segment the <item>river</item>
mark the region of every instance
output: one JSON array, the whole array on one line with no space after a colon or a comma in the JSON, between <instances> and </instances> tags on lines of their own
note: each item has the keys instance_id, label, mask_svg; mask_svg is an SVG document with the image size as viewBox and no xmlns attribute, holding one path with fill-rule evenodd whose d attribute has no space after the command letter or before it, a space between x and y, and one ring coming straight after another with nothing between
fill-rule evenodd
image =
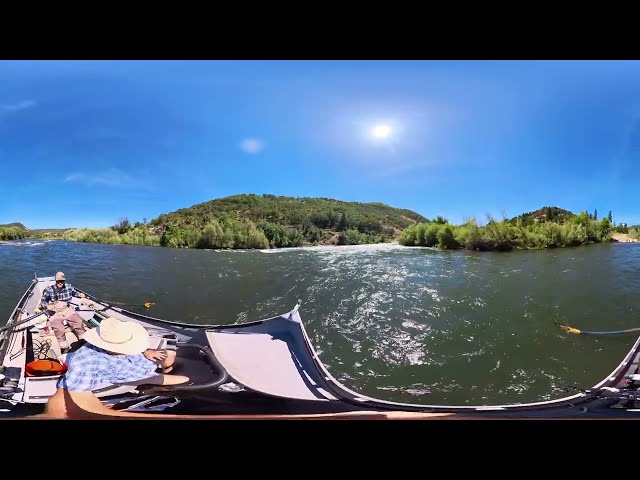
<instances>
[{"instance_id":1,"label":"river","mask_svg":"<svg viewBox=\"0 0 640 480\"><path fill-rule=\"evenodd\" d=\"M352 390L386 400L437 405L467 405L535 402L564 396L566 384L589 388L609 374L620 362L636 338L633 334L600 336L566 334L554 321L593 331L640 327L640 244L611 243L555 250L499 252L444 251L388 245L320 247L257 251L223 251L77 243L60 241L23 240L0 243L0 319L4 323L34 276L49 276L64 270L68 282L102 299L126 303L156 302L151 310L136 306L126 308L160 318L196 323L230 324L275 316L290 310L299 298L302 302L300 313L315 348L332 375Z\"/></svg>"}]
</instances>

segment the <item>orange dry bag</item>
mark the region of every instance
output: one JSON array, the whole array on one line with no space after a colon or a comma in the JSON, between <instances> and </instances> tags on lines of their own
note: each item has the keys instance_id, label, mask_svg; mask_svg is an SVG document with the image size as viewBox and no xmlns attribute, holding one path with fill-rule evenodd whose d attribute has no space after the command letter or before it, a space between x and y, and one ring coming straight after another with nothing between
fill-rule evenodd
<instances>
[{"instance_id":1,"label":"orange dry bag","mask_svg":"<svg viewBox=\"0 0 640 480\"><path fill-rule=\"evenodd\" d=\"M68 368L57 360L53 359L42 359L33 361L27 364L25 368L25 373L27 377L35 377L50 376L61 375L65 373Z\"/></svg>"}]
</instances>

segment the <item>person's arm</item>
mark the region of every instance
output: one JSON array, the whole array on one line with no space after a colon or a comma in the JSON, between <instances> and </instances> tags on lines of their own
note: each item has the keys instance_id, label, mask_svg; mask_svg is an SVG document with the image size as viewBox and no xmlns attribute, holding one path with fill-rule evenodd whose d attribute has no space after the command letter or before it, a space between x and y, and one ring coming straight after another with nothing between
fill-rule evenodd
<instances>
[{"instance_id":1,"label":"person's arm","mask_svg":"<svg viewBox=\"0 0 640 480\"><path fill-rule=\"evenodd\" d=\"M51 291L49 287L48 287L44 289L42 298L41 303L41 305L44 311L48 311L48 305L49 303L52 299Z\"/></svg>"},{"instance_id":2,"label":"person's arm","mask_svg":"<svg viewBox=\"0 0 640 480\"><path fill-rule=\"evenodd\" d=\"M170 385L186 383L190 381L189 377L178 375L161 374L156 372L158 366L165 368L175 360L175 352L171 356L171 360L168 360L169 354L166 350L147 349L143 354L130 355L131 361L127 374L128 378L113 379L113 383L132 385Z\"/></svg>"},{"instance_id":3,"label":"person's arm","mask_svg":"<svg viewBox=\"0 0 640 480\"><path fill-rule=\"evenodd\" d=\"M81 298L85 298L86 296L84 293L80 292L71 285L70 287L72 296L75 297Z\"/></svg>"},{"instance_id":4,"label":"person's arm","mask_svg":"<svg viewBox=\"0 0 640 480\"><path fill-rule=\"evenodd\" d=\"M131 381L123 382L122 385L138 386L143 385L174 385L183 384L189 382L190 378L182 375L170 374L155 374L149 377Z\"/></svg>"}]
</instances>

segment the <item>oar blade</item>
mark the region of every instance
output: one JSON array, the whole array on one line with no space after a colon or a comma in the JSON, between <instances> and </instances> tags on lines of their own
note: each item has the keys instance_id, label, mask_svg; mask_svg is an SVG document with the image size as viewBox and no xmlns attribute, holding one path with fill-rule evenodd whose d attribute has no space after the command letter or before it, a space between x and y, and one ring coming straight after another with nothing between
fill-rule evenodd
<instances>
[{"instance_id":1,"label":"oar blade","mask_svg":"<svg viewBox=\"0 0 640 480\"><path fill-rule=\"evenodd\" d=\"M581 330L567 325L563 325L558 323L559 322L555 322L556 324L557 325L568 333L579 334L581 333Z\"/></svg>"}]
</instances>

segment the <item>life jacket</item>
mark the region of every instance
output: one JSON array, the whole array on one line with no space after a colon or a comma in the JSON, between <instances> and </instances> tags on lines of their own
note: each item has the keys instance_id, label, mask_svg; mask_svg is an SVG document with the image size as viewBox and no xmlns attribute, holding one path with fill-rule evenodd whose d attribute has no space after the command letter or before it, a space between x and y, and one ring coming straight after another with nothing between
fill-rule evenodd
<instances>
[{"instance_id":1,"label":"life jacket","mask_svg":"<svg viewBox=\"0 0 640 480\"><path fill-rule=\"evenodd\" d=\"M41 359L39 360L35 360L29 363L25 367L25 375L28 377L36 377L63 375L67 371L67 367L55 359Z\"/></svg>"}]
</instances>

